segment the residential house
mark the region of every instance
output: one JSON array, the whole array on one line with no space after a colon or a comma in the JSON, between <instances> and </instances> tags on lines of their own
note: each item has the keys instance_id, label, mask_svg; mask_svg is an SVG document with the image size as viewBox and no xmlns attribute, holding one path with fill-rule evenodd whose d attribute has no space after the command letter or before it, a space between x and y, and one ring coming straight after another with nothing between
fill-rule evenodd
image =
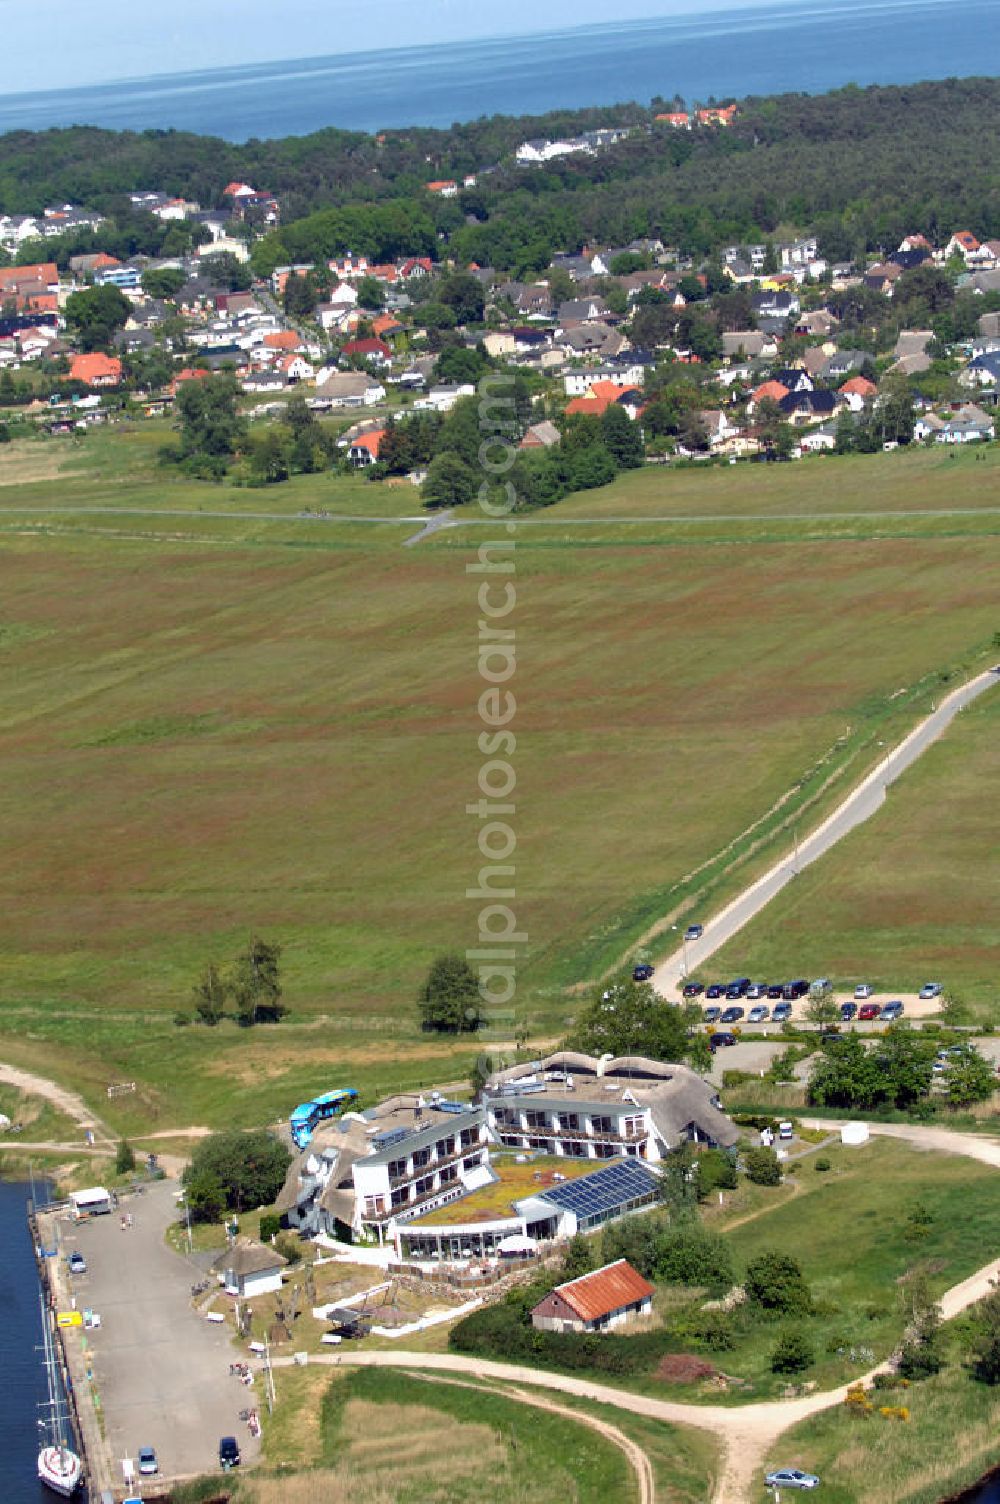
<instances>
[{"instance_id":1,"label":"residential house","mask_svg":"<svg viewBox=\"0 0 1000 1504\"><path fill-rule=\"evenodd\" d=\"M551 421L543 420L528 427L520 443L519 448L525 450L544 448L551 448L559 443L561 436L559 431Z\"/></svg>"},{"instance_id":2,"label":"residential house","mask_svg":"<svg viewBox=\"0 0 1000 1504\"><path fill-rule=\"evenodd\" d=\"M392 354L390 347L382 340L374 337L349 340L343 347L342 353L345 357L361 359L377 367L390 365Z\"/></svg>"},{"instance_id":3,"label":"residential house","mask_svg":"<svg viewBox=\"0 0 1000 1504\"><path fill-rule=\"evenodd\" d=\"M825 390L809 390L788 393L778 404L783 416L794 425L798 426L828 419L835 415L844 405L838 394Z\"/></svg>"},{"instance_id":4,"label":"residential house","mask_svg":"<svg viewBox=\"0 0 1000 1504\"><path fill-rule=\"evenodd\" d=\"M599 383L609 384L622 389L642 386L646 364L630 360L626 356L621 362L609 363L596 367L576 368L569 371L563 376L565 394L572 397L584 395Z\"/></svg>"},{"instance_id":5,"label":"residential house","mask_svg":"<svg viewBox=\"0 0 1000 1504\"><path fill-rule=\"evenodd\" d=\"M450 411L461 398L475 396L475 386L470 383L444 383L431 387L426 396L416 400L413 405L415 410L429 410L444 413Z\"/></svg>"},{"instance_id":6,"label":"residential house","mask_svg":"<svg viewBox=\"0 0 1000 1504\"><path fill-rule=\"evenodd\" d=\"M866 287L873 291L880 292L891 299L894 285L903 272L903 268L894 262L884 262L872 266L865 272L863 280Z\"/></svg>"},{"instance_id":7,"label":"residential house","mask_svg":"<svg viewBox=\"0 0 1000 1504\"><path fill-rule=\"evenodd\" d=\"M80 382L92 388L113 388L120 384L122 377L122 362L116 357L110 357L98 352L91 354L81 354L74 357L70 365L69 376L71 380Z\"/></svg>"},{"instance_id":8,"label":"residential house","mask_svg":"<svg viewBox=\"0 0 1000 1504\"><path fill-rule=\"evenodd\" d=\"M321 381L317 380L315 398L310 402L311 406L329 408L371 407L386 399L386 388L375 378L364 372L344 372L338 371L328 375Z\"/></svg>"},{"instance_id":9,"label":"residential house","mask_svg":"<svg viewBox=\"0 0 1000 1504\"><path fill-rule=\"evenodd\" d=\"M601 416L613 404L622 405L632 418L643 404L644 398L640 388L621 387L616 383L605 379L593 383L585 395L573 398L567 404L564 410L567 416L580 415Z\"/></svg>"},{"instance_id":10,"label":"residential house","mask_svg":"<svg viewBox=\"0 0 1000 1504\"><path fill-rule=\"evenodd\" d=\"M256 370L245 371L240 376L241 389L248 393L262 393L270 395L286 391L289 383L283 373L278 370Z\"/></svg>"},{"instance_id":11,"label":"residential house","mask_svg":"<svg viewBox=\"0 0 1000 1504\"><path fill-rule=\"evenodd\" d=\"M798 441L798 447L801 455L831 452L836 448L836 423L829 421L804 433Z\"/></svg>"},{"instance_id":12,"label":"residential house","mask_svg":"<svg viewBox=\"0 0 1000 1504\"><path fill-rule=\"evenodd\" d=\"M226 1293L238 1298L247 1299L279 1291L282 1283L282 1271L289 1261L276 1249L247 1238L240 1238L215 1259L210 1267L218 1277Z\"/></svg>"},{"instance_id":13,"label":"residential house","mask_svg":"<svg viewBox=\"0 0 1000 1504\"><path fill-rule=\"evenodd\" d=\"M381 442L385 432L384 427L365 431L357 435L349 445L348 456L352 464L361 468L377 463Z\"/></svg>"},{"instance_id":14,"label":"residential house","mask_svg":"<svg viewBox=\"0 0 1000 1504\"><path fill-rule=\"evenodd\" d=\"M560 1332L598 1332L624 1325L651 1314L654 1287L623 1258L582 1276L554 1287L531 1311L532 1326L537 1330Z\"/></svg>"},{"instance_id":15,"label":"residential house","mask_svg":"<svg viewBox=\"0 0 1000 1504\"><path fill-rule=\"evenodd\" d=\"M852 374L861 370L863 366L871 362L872 358L868 352L856 350L843 349L835 352L824 361L818 373L821 380L832 383L839 383Z\"/></svg>"},{"instance_id":16,"label":"residential house","mask_svg":"<svg viewBox=\"0 0 1000 1504\"><path fill-rule=\"evenodd\" d=\"M610 357L618 354L627 347L627 340L622 334L603 323L582 323L571 328L560 331L557 335L557 344L570 355L595 354L604 357Z\"/></svg>"},{"instance_id":17,"label":"residential house","mask_svg":"<svg viewBox=\"0 0 1000 1504\"><path fill-rule=\"evenodd\" d=\"M723 355L729 360L738 357L761 358L769 358L777 353L777 343L774 338L758 330L725 331L721 334Z\"/></svg>"},{"instance_id":18,"label":"residential house","mask_svg":"<svg viewBox=\"0 0 1000 1504\"><path fill-rule=\"evenodd\" d=\"M995 338L1000 337L1000 312L991 312L980 316L977 326L980 336L988 338Z\"/></svg>"},{"instance_id":19,"label":"residential house","mask_svg":"<svg viewBox=\"0 0 1000 1504\"><path fill-rule=\"evenodd\" d=\"M839 325L839 320L830 312L826 309L819 309L802 314L796 322L795 333L804 337L826 339L833 333Z\"/></svg>"},{"instance_id":20,"label":"residential house","mask_svg":"<svg viewBox=\"0 0 1000 1504\"><path fill-rule=\"evenodd\" d=\"M720 409L702 410L698 415L707 433L710 450L715 451L723 449L740 436L742 431L739 424L733 422L727 413Z\"/></svg>"},{"instance_id":21,"label":"residential house","mask_svg":"<svg viewBox=\"0 0 1000 1504\"><path fill-rule=\"evenodd\" d=\"M797 367L775 370L772 374L772 379L785 387L788 392L811 392L814 388L814 382L807 370Z\"/></svg>"},{"instance_id":22,"label":"residential house","mask_svg":"<svg viewBox=\"0 0 1000 1504\"><path fill-rule=\"evenodd\" d=\"M458 185L455 180L434 180L425 184L426 191L441 198L455 198L459 191Z\"/></svg>"},{"instance_id":23,"label":"residential house","mask_svg":"<svg viewBox=\"0 0 1000 1504\"><path fill-rule=\"evenodd\" d=\"M959 373L959 381L966 386L995 387L1000 379L1000 350L982 352L974 356L965 369Z\"/></svg>"},{"instance_id":24,"label":"residential house","mask_svg":"<svg viewBox=\"0 0 1000 1504\"><path fill-rule=\"evenodd\" d=\"M569 300L559 305L556 314L558 325L563 328L590 321L608 319L611 315L603 299L598 297Z\"/></svg>"},{"instance_id":25,"label":"residential house","mask_svg":"<svg viewBox=\"0 0 1000 1504\"><path fill-rule=\"evenodd\" d=\"M987 251L984 255L983 247L975 235L968 231L960 231L953 234L944 249L944 259L949 259L954 256L960 256L970 268L978 266L992 258Z\"/></svg>"},{"instance_id":26,"label":"residential house","mask_svg":"<svg viewBox=\"0 0 1000 1504\"><path fill-rule=\"evenodd\" d=\"M797 318L801 309L800 301L796 293L786 289L765 289L751 296L751 305L758 321L765 319L786 321L790 318Z\"/></svg>"},{"instance_id":27,"label":"residential house","mask_svg":"<svg viewBox=\"0 0 1000 1504\"><path fill-rule=\"evenodd\" d=\"M671 112L658 113L655 117L655 122L667 124L674 128L691 130L692 120L687 111L673 111Z\"/></svg>"},{"instance_id":28,"label":"residential house","mask_svg":"<svg viewBox=\"0 0 1000 1504\"><path fill-rule=\"evenodd\" d=\"M809 236L791 243L782 244L777 248L782 268L787 271L799 267L804 267L818 259L818 242L816 236Z\"/></svg>"},{"instance_id":29,"label":"residential house","mask_svg":"<svg viewBox=\"0 0 1000 1504\"><path fill-rule=\"evenodd\" d=\"M898 248L900 252L909 252L915 250L922 250L932 254L934 249L930 241L921 233L904 236Z\"/></svg>"},{"instance_id":30,"label":"residential house","mask_svg":"<svg viewBox=\"0 0 1000 1504\"><path fill-rule=\"evenodd\" d=\"M696 120L699 125L716 125L726 127L732 124L738 113L738 107L735 103L724 107L717 106L698 108L696 112Z\"/></svg>"},{"instance_id":31,"label":"residential house","mask_svg":"<svg viewBox=\"0 0 1000 1504\"><path fill-rule=\"evenodd\" d=\"M297 351L280 357L274 367L287 381L295 383L311 378L313 374L313 368L303 355Z\"/></svg>"},{"instance_id":32,"label":"residential house","mask_svg":"<svg viewBox=\"0 0 1000 1504\"><path fill-rule=\"evenodd\" d=\"M839 390L839 394L850 410L855 413L862 411L866 404L874 399L877 392L876 384L861 376L853 376L843 383Z\"/></svg>"},{"instance_id":33,"label":"residential house","mask_svg":"<svg viewBox=\"0 0 1000 1504\"><path fill-rule=\"evenodd\" d=\"M748 414L755 412L762 402L766 400L779 404L789 395L788 389L779 382L772 380L767 380L754 390L747 405Z\"/></svg>"}]
</instances>

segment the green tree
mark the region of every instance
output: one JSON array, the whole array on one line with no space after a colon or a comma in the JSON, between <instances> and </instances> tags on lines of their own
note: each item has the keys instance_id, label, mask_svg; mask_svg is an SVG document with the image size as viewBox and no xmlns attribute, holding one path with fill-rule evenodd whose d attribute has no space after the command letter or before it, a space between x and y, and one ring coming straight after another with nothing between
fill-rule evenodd
<instances>
[{"instance_id":1,"label":"green tree","mask_svg":"<svg viewBox=\"0 0 1000 1504\"><path fill-rule=\"evenodd\" d=\"M437 301L442 305L452 310L458 323L465 324L482 322L484 310L484 295L482 286L476 277L467 273L456 273L442 281L437 288Z\"/></svg>"},{"instance_id":2,"label":"green tree","mask_svg":"<svg viewBox=\"0 0 1000 1504\"><path fill-rule=\"evenodd\" d=\"M141 281L143 289L150 297L163 300L173 299L187 280L187 275L181 268L169 267L149 268L142 273Z\"/></svg>"},{"instance_id":3,"label":"green tree","mask_svg":"<svg viewBox=\"0 0 1000 1504\"><path fill-rule=\"evenodd\" d=\"M436 361L434 373L437 380L462 384L468 383L475 384L479 379L487 363L477 349L458 345L448 345L441 353Z\"/></svg>"},{"instance_id":4,"label":"green tree","mask_svg":"<svg viewBox=\"0 0 1000 1504\"><path fill-rule=\"evenodd\" d=\"M792 1256L780 1250L768 1250L755 1257L747 1267L744 1282L747 1303L770 1313L807 1314L812 1305L811 1295L800 1266Z\"/></svg>"},{"instance_id":5,"label":"green tree","mask_svg":"<svg viewBox=\"0 0 1000 1504\"><path fill-rule=\"evenodd\" d=\"M782 1333L770 1357L770 1370L777 1374L791 1374L800 1372L808 1368L813 1364L815 1355L812 1345L807 1336L800 1328L791 1328Z\"/></svg>"},{"instance_id":6,"label":"green tree","mask_svg":"<svg viewBox=\"0 0 1000 1504\"><path fill-rule=\"evenodd\" d=\"M123 1137L119 1142L116 1150L115 1171L117 1175L124 1175L134 1171L136 1163L135 1154L128 1142Z\"/></svg>"},{"instance_id":7,"label":"green tree","mask_svg":"<svg viewBox=\"0 0 1000 1504\"><path fill-rule=\"evenodd\" d=\"M479 1098L494 1070L493 1058L485 1052L478 1055L474 1063L470 1078L470 1085L474 1098Z\"/></svg>"},{"instance_id":8,"label":"green tree","mask_svg":"<svg viewBox=\"0 0 1000 1504\"><path fill-rule=\"evenodd\" d=\"M196 1222L216 1223L220 1221L226 1209L226 1194L218 1176L210 1170L201 1170L190 1173L184 1171L185 1196L191 1219Z\"/></svg>"},{"instance_id":9,"label":"green tree","mask_svg":"<svg viewBox=\"0 0 1000 1504\"><path fill-rule=\"evenodd\" d=\"M223 1018L229 989L228 984L215 964L209 963L193 989L193 998L196 1015L204 1023L213 1027Z\"/></svg>"},{"instance_id":10,"label":"green tree","mask_svg":"<svg viewBox=\"0 0 1000 1504\"><path fill-rule=\"evenodd\" d=\"M373 277L367 276L360 278L356 287L359 307L372 310L378 310L384 306L385 298L385 292L381 283Z\"/></svg>"},{"instance_id":11,"label":"green tree","mask_svg":"<svg viewBox=\"0 0 1000 1504\"><path fill-rule=\"evenodd\" d=\"M110 345L115 332L126 324L132 310L131 304L118 287L108 285L83 289L73 293L67 298L64 311L67 323L74 332L83 351L106 350Z\"/></svg>"},{"instance_id":12,"label":"green tree","mask_svg":"<svg viewBox=\"0 0 1000 1504\"><path fill-rule=\"evenodd\" d=\"M479 1027L481 1015L481 997L477 975L463 956L457 953L449 953L440 956L433 962L418 995L418 1006L423 1026L440 1032L456 1033L474 1031Z\"/></svg>"},{"instance_id":13,"label":"green tree","mask_svg":"<svg viewBox=\"0 0 1000 1504\"><path fill-rule=\"evenodd\" d=\"M250 290L252 284L252 275L248 264L240 261L232 252L224 251L200 258L203 273L219 286L233 292Z\"/></svg>"},{"instance_id":14,"label":"green tree","mask_svg":"<svg viewBox=\"0 0 1000 1504\"><path fill-rule=\"evenodd\" d=\"M948 1100L952 1106L959 1107L989 1098L997 1088L996 1070L992 1063L984 1058L973 1045L968 1045L961 1055L949 1055L945 1078L945 1083Z\"/></svg>"},{"instance_id":15,"label":"green tree","mask_svg":"<svg viewBox=\"0 0 1000 1504\"><path fill-rule=\"evenodd\" d=\"M605 411L601 419L603 443L618 467L624 469L640 467L644 461L644 455L641 430L618 403L611 403Z\"/></svg>"},{"instance_id":16,"label":"green tree","mask_svg":"<svg viewBox=\"0 0 1000 1504\"><path fill-rule=\"evenodd\" d=\"M283 1143L268 1131L260 1129L243 1132L234 1130L212 1134L197 1144L182 1177L193 1216L195 1188L213 1181L222 1192L224 1208L239 1213L273 1202L284 1181L291 1155Z\"/></svg>"},{"instance_id":17,"label":"green tree","mask_svg":"<svg viewBox=\"0 0 1000 1504\"><path fill-rule=\"evenodd\" d=\"M567 1282L589 1272L594 1268L593 1249L591 1241L578 1232L568 1243L563 1260L562 1279Z\"/></svg>"},{"instance_id":18,"label":"green tree","mask_svg":"<svg viewBox=\"0 0 1000 1504\"><path fill-rule=\"evenodd\" d=\"M706 1149L697 1158L699 1199L703 1200L715 1189L736 1189L738 1185L738 1175L735 1161L731 1155L720 1149Z\"/></svg>"},{"instance_id":19,"label":"green tree","mask_svg":"<svg viewBox=\"0 0 1000 1504\"><path fill-rule=\"evenodd\" d=\"M629 973L607 988L598 987L593 993L589 1004L580 1016L572 1035L572 1047L598 1055L608 1052L614 1056L639 1055L662 1061L681 1061L687 1046L687 1034L680 1008L661 1000L648 982L636 982Z\"/></svg>"},{"instance_id":20,"label":"green tree","mask_svg":"<svg viewBox=\"0 0 1000 1504\"><path fill-rule=\"evenodd\" d=\"M662 1236L656 1266L656 1277L666 1282L702 1286L713 1292L723 1291L731 1287L734 1281L734 1272L729 1246L721 1235L695 1221L669 1230Z\"/></svg>"},{"instance_id":21,"label":"green tree","mask_svg":"<svg viewBox=\"0 0 1000 1504\"><path fill-rule=\"evenodd\" d=\"M427 476L421 487L421 496L424 506L434 509L450 508L463 505L471 501L477 490L477 474L457 453L446 451L437 455L430 465Z\"/></svg>"},{"instance_id":22,"label":"green tree","mask_svg":"<svg viewBox=\"0 0 1000 1504\"><path fill-rule=\"evenodd\" d=\"M765 1146L757 1146L744 1150L742 1157L744 1169L747 1177L753 1183L768 1186L780 1185L782 1177L780 1163L773 1149Z\"/></svg>"},{"instance_id":23,"label":"green tree","mask_svg":"<svg viewBox=\"0 0 1000 1504\"><path fill-rule=\"evenodd\" d=\"M826 1042L811 1072L808 1090L809 1102L819 1105L848 1107L852 1109L869 1110L887 1099L889 1088L874 1054L869 1052L858 1034L850 1033L839 1038Z\"/></svg>"},{"instance_id":24,"label":"green tree","mask_svg":"<svg viewBox=\"0 0 1000 1504\"><path fill-rule=\"evenodd\" d=\"M266 484L279 483L287 480L291 474L294 439L290 429L283 423L271 423L262 429L250 434L248 449L248 458L251 471L256 479Z\"/></svg>"},{"instance_id":25,"label":"green tree","mask_svg":"<svg viewBox=\"0 0 1000 1504\"><path fill-rule=\"evenodd\" d=\"M820 994L810 996L806 1005L806 1016L810 1022L820 1028L826 1028L837 1023L840 1017L840 1011L839 1006L831 990L827 988Z\"/></svg>"},{"instance_id":26,"label":"green tree","mask_svg":"<svg viewBox=\"0 0 1000 1504\"><path fill-rule=\"evenodd\" d=\"M176 406L181 421L181 454L186 459L215 458L225 462L245 439L245 424L237 413L238 387L234 377L226 374L183 383L177 395Z\"/></svg>"},{"instance_id":27,"label":"green tree","mask_svg":"<svg viewBox=\"0 0 1000 1504\"><path fill-rule=\"evenodd\" d=\"M254 937L236 959L229 978L229 990L234 1000L238 1022L246 1028L260 1022L277 1022L289 1011L281 1001L280 963L281 947Z\"/></svg>"}]
</instances>

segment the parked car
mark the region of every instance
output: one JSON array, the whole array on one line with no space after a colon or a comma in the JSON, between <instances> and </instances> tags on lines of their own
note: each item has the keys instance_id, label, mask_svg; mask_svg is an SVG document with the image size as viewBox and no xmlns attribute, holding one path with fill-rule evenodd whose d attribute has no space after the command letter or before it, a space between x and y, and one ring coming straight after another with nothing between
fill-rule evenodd
<instances>
[{"instance_id":1,"label":"parked car","mask_svg":"<svg viewBox=\"0 0 1000 1504\"><path fill-rule=\"evenodd\" d=\"M794 1128L793 1123L789 1120L780 1120L778 1126L778 1132L779 1140L788 1141L794 1138Z\"/></svg>"},{"instance_id":2,"label":"parked car","mask_svg":"<svg viewBox=\"0 0 1000 1504\"><path fill-rule=\"evenodd\" d=\"M927 1000L935 998L941 995L943 989L941 984L936 982L930 982L923 985L918 995L920 999Z\"/></svg>"},{"instance_id":3,"label":"parked car","mask_svg":"<svg viewBox=\"0 0 1000 1504\"><path fill-rule=\"evenodd\" d=\"M817 1488L820 1484L820 1479L817 1475L811 1474L795 1468L783 1468L767 1473L765 1480L765 1485L770 1488L785 1488L811 1490Z\"/></svg>"},{"instance_id":4,"label":"parked car","mask_svg":"<svg viewBox=\"0 0 1000 1504\"><path fill-rule=\"evenodd\" d=\"M220 1465L225 1469L240 1465L241 1455L236 1436L222 1436L219 1445L219 1457Z\"/></svg>"},{"instance_id":5,"label":"parked car","mask_svg":"<svg viewBox=\"0 0 1000 1504\"><path fill-rule=\"evenodd\" d=\"M858 1005L853 1002L845 1002L840 1005L840 1016L842 1021L849 1022L854 1018L858 1010Z\"/></svg>"},{"instance_id":6,"label":"parked car","mask_svg":"<svg viewBox=\"0 0 1000 1504\"><path fill-rule=\"evenodd\" d=\"M713 1024L719 1020L722 1009L718 1006L709 1006L704 1009L703 1017L706 1024Z\"/></svg>"},{"instance_id":7,"label":"parked car","mask_svg":"<svg viewBox=\"0 0 1000 1504\"><path fill-rule=\"evenodd\" d=\"M777 1023L784 1022L791 1018L792 1012L791 1004L787 1002L780 1002L775 1005L772 1014L772 1020Z\"/></svg>"},{"instance_id":8,"label":"parked car","mask_svg":"<svg viewBox=\"0 0 1000 1504\"><path fill-rule=\"evenodd\" d=\"M747 990L746 995L747 1001L757 1001L767 997L767 985L763 984L753 983Z\"/></svg>"},{"instance_id":9,"label":"parked car","mask_svg":"<svg viewBox=\"0 0 1000 1504\"><path fill-rule=\"evenodd\" d=\"M767 992L767 996L769 1000L780 1000L784 994L784 983L776 983L768 985Z\"/></svg>"},{"instance_id":10,"label":"parked car","mask_svg":"<svg viewBox=\"0 0 1000 1504\"><path fill-rule=\"evenodd\" d=\"M810 987L808 980L800 978L792 981L786 985L786 995L790 992L792 1000L806 996L809 993Z\"/></svg>"},{"instance_id":11,"label":"parked car","mask_svg":"<svg viewBox=\"0 0 1000 1504\"><path fill-rule=\"evenodd\" d=\"M145 1445L137 1450L137 1460L138 1472L142 1475L155 1475L158 1471L158 1463L154 1448Z\"/></svg>"},{"instance_id":12,"label":"parked car","mask_svg":"<svg viewBox=\"0 0 1000 1504\"><path fill-rule=\"evenodd\" d=\"M726 1031L712 1033L709 1040L710 1047L713 1051L720 1047L736 1046L737 1042L737 1038L734 1033Z\"/></svg>"},{"instance_id":13,"label":"parked car","mask_svg":"<svg viewBox=\"0 0 1000 1504\"><path fill-rule=\"evenodd\" d=\"M705 993L706 999L717 999L723 997L726 989L720 984L714 983L708 986Z\"/></svg>"},{"instance_id":14,"label":"parked car","mask_svg":"<svg viewBox=\"0 0 1000 1504\"><path fill-rule=\"evenodd\" d=\"M744 1019L745 1010L740 1006L729 1006L721 1013L721 1022L726 1023L734 1023Z\"/></svg>"},{"instance_id":15,"label":"parked car","mask_svg":"<svg viewBox=\"0 0 1000 1504\"><path fill-rule=\"evenodd\" d=\"M87 1264L84 1255L78 1251L74 1251L69 1255L68 1262L68 1267L70 1272L74 1274L81 1274L87 1272Z\"/></svg>"},{"instance_id":16,"label":"parked car","mask_svg":"<svg viewBox=\"0 0 1000 1504\"><path fill-rule=\"evenodd\" d=\"M831 981L827 978L819 978L812 981L808 990L812 996L821 996L831 990Z\"/></svg>"},{"instance_id":17,"label":"parked car","mask_svg":"<svg viewBox=\"0 0 1000 1504\"><path fill-rule=\"evenodd\" d=\"M748 1016L748 1023L761 1023L768 1019L770 1010L765 1004L759 1004L750 1009Z\"/></svg>"},{"instance_id":18,"label":"parked car","mask_svg":"<svg viewBox=\"0 0 1000 1504\"><path fill-rule=\"evenodd\" d=\"M693 923L687 927L684 936L685 941L693 941L699 939L703 934L703 926L699 923Z\"/></svg>"},{"instance_id":19,"label":"parked car","mask_svg":"<svg viewBox=\"0 0 1000 1504\"><path fill-rule=\"evenodd\" d=\"M855 1000L860 1002L865 1001L871 998L873 994L873 988L868 984L860 984L854 988L854 996Z\"/></svg>"},{"instance_id":20,"label":"parked car","mask_svg":"<svg viewBox=\"0 0 1000 1504\"><path fill-rule=\"evenodd\" d=\"M858 1013L858 1017L859 1021L871 1021L879 1017L881 1010L877 1003L866 1003L861 1006Z\"/></svg>"},{"instance_id":21,"label":"parked car","mask_svg":"<svg viewBox=\"0 0 1000 1504\"><path fill-rule=\"evenodd\" d=\"M752 980L748 977L741 977L735 979L728 984L728 992L735 992L737 996L743 997L752 984Z\"/></svg>"},{"instance_id":22,"label":"parked car","mask_svg":"<svg viewBox=\"0 0 1000 1504\"><path fill-rule=\"evenodd\" d=\"M654 973L654 967L647 963L642 963L634 967L632 975L634 980L638 982L642 982L650 980Z\"/></svg>"},{"instance_id":23,"label":"parked car","mask_svg":"<svg viewBox=\"0 0 1000 1504\"><path fill-rule=\"evenodd\" d=\"M903 1016L904 1010L904 1003L900 1000L894 1000L887 1003L882 1007L880 1017L883 1021L890 1021L895 1020Z\"/></svg>"},{"instance_id":24,"label":"parked car","mask_svg":"<svg viewBox=\"0 0 1000 1504\"><path fill-rule=\"evenodd\" d=\"M694 981L685 984L683 991L683 996L689 998L698 997L704 990L704 984Z\"/></svg>"}]
</instances>

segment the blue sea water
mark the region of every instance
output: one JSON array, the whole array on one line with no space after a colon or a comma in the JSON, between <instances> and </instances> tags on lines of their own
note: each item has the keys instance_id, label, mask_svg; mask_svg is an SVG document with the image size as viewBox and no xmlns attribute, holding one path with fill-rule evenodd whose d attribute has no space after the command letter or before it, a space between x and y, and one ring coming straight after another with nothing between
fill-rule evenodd
<instances>
[{"instance_id":1,"label":"blue sea water","mask_svg":"<svg viewBox=\"0 0 1000 1504\"><path fill-rule=\"evenodd\" d=\"M28 94L0 93L0 131L78 124L125 128L178 128L219 135L234 141L307 133L329 125L370 131L414 125L442 126L495 113L519 114L680 94L688 100L791 91L820 92L852 82L898 84L925 79L1000 73L1000 2L993 0L859 0L817 0L777 4L773 2L736 10L588 27L563 32L287 61Z\"/></svg>"},{"instance_id":2,"label":"blue sea water","mask_svg":"<svg viewBox=\"0 0 1000 1504\"><path fill-rule=\"evenodd\" d=\"M52 1498L37 1480L39 1405L46 1399L46 1386L40 1349L42 1338L38 1301L38 1283L26 1216L29 1187L23 1183L0 1181L0 1325L3 1360L0 1364L0 1499L6 1504L51 1504Z\"/></svg>"}]
</instances>

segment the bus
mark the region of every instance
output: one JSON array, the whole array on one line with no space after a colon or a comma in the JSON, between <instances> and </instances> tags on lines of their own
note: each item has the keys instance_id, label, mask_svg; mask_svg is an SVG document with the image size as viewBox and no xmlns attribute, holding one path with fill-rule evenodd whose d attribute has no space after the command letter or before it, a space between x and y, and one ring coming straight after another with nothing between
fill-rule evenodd
<instances>
[{"instance_id":1,"label":"bus","mask_svg":"<svg viewBox=\"0 0 1000 1504\"><path fill-rule=\"evenodd\" d=\"M348 1104L357 1099L357 1091L352 1088L340 1088L328 1091L296 1107L290 1116L290 1128L293 1141L298 1150L307 1147L318 1124L338 1115Z\"/></svg>"}]
</instances>

